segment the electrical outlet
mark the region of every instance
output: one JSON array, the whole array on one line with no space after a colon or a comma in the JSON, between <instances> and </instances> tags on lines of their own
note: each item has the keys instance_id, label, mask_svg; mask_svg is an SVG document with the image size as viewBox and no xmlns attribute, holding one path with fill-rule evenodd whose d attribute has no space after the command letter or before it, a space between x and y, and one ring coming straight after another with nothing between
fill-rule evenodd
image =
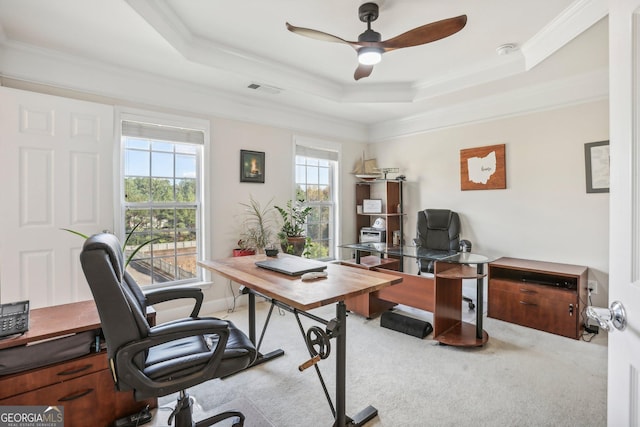
<instances>
[{"instance_id":1,"label":"electrical outlet","mask_svg":"<svg viewBox=\"0 0 640 427\"><path fill-rule=\"evenodd\" d=\"M588 283L588 289L592 290L591 291L591 294L598 294L598 282L595 280L589 280Z\"/></svg>"}]
</instances>

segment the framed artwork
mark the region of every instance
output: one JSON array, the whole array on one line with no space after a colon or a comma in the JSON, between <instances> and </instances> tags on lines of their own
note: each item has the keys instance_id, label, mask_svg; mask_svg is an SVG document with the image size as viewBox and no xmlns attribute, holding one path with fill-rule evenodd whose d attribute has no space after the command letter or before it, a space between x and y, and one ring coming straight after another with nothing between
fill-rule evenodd
<instances>
[{"instance_id":1,"label":"framed artwork","mask_svg":"<svg viewBox=\"0 0 640 427\"><path fill-rule=\"evenodd\" d=\"M460 168L461 190L506 189L506 175L505 144L465 149L460 150Z\"/></svg>"},{"instance_id":2,"label":"framed artwork","mask_svg":"<svg viewBox=\"0 0 640 427\"><path fill-rule=\"evenodd\" d=\"M240 182L265 183L265 153L263 152L244 150L240 150Z\"/></svg>"},{"instance_id":3,"label":"framed artwork","mask_svg":"<svg viewBox=\"0 0 640 427\"><path fill-rule=\"evenodd\" d=\"M365 199L364 198L362 207L363 205L362 211L364 214L381 213L382 211L382 200L380 199Z\"/></svg>"},{"instance_id":4,"label":"framed artwork","mask_svg":"<svg viewBox=\"0 0 640 427\"><path fill-rule=\"evenodd\" d=\"M610 168L609 149L609 141L600 141L585 144L585 161L586 183L586 193L609 193Z\"/></svg>"}]
</instances>

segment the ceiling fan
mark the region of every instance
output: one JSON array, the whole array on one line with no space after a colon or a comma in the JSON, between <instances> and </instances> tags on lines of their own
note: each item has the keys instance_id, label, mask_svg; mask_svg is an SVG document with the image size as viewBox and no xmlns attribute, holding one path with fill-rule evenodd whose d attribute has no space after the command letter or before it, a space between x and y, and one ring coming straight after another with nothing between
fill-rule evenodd
<instances>
[{"instance_id":1,"label":"ceiling fan","mask_svg":"<svg viewBox=\"0 0 640 427\"><path fill-rule=\"evenodd\" d=\"M467 20L467 16L463 15L434 22L415 28L385 41L381 41L381 34L371 29L371 23L379 17L379 8L376 3L368 2L359 6L359 19L367 24L367 30L358 36L358 41L348 41L336 36L317 30L293 26L287 22L286 26L289 31L300 35L319 40L324 41L348 44L356 50L359 64L354 74L354 79L358 80L369 76L373 70L373 66L379 62L383 53L402 48L426 44L453 35L465 27Z\"/></svg>"}]
</instances>

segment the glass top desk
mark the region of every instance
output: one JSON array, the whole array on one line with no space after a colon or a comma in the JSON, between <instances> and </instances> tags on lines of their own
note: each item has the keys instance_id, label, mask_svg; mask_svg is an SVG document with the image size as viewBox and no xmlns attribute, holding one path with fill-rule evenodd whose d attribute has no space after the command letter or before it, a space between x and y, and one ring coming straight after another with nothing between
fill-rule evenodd
<instances>
[{"instance_id":1,"label":"glass top desk","mask_svg":"<svg viewBox=\"0 0 640 427\"><path fill-rule=\"evenodd\" d=\"M360 264L361 252L372 252L388 256L435 260L434 273L434 278L422 276L423 280L434 280L434 304L433 315L434 339L444 344L459 346L481 346L488 341L488 335L483 329L483 305L485 265L492 260L488 256L466 252L451 252L435 251L415 246L392 246L385 243L352 243L343 245L339 247L356 250L356 263ZM476 301L476 320L475 325L462 321L462 279L475 279L477 288Z\"/></svg>"}]
</instances>

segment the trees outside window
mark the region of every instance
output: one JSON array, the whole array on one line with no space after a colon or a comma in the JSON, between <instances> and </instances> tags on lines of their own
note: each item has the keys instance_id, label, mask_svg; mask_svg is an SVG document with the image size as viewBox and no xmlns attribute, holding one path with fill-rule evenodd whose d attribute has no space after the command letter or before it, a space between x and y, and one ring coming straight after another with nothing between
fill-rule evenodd
<instances>
[{"instance_id":1,"label":"trees outside window","mask_svg":"<svg viewBox=\"0 0 640 427\"><path fill-rule=\"evenodd\" d=\"M122 147L122 182L123 230L125 234L133 233L124 252L132 251L142 242L153 239L153 243L145 246L137 253L126 269L140 285L148 285L197 281L201 280L201 273L195 262L200 258L202 206L199 199L202 193L200 172L203 144L179 141L183 135L187 141L190 130L163 127L142 123L123 122ZM170 141L146 135L158 135L159 130L171 130Z\"/></svg>"},{"instance_id":2,"label":"trees outside window","mask_svg":"<svg viewBox=\"0 0 640 427\"><path fill-rule=\"evenodd\" d=\"M297 154L295 158L295 182L296 200L302 201L306 206L313 207L306 222L306 236L311 239L312 244L308 246L306 256L316 259L330 259L335 257L337 196L336 195L336 186L337 154L333 151L326 151L304 147L300 147L296 149Z\"/></svg>"}]
</instances>

